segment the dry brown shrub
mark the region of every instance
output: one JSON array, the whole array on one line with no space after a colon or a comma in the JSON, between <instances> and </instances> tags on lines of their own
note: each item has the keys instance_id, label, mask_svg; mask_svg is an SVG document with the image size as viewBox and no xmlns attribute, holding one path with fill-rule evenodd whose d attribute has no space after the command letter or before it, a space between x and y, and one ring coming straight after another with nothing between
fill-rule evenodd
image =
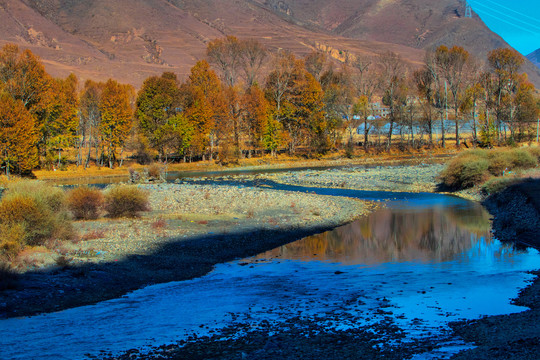
<instances>
[{"instance_id":1,"label":"dry brown shrub","mask_svg":"<svg viewBox=\"0 0 540 360\"><path fill-rule=\"evenodd\" d=\"M151 179L161 179L163 171L162 166L161 166L158 164L154 163L150 165L147 170L148 172L148 177Z\"/></svg>"},{"instance_id":2,"label":"dry brown shrub","mask_svg":"<svg viewBox=\"0 0 540 360\"><path fill-rule=\"evenodd\" d=\"M527 151L524 149L514 149L509 152L511 158L512 164L513 169L527 169L535 167L537 164L537 157L533 156L531 152Z\"/></svg>"},{"instance_id":3,"label":"dry brown shrub","mask_svg":"<svg viewBox=\"0 0 540 360\"><path fill-rule=\"evenodd\" d=\"M441 174L441 178L444 184L450 188L457 190L471 187L480 184L489 178L489 161L483 156L479 156L475 153L469 152L452 160L443 171Z\"/></svg>"},{"instance_id":4,"label":"dry brown shrub","mask_svg":"<svg viewBox=\"0 0 540 360\"><path fill-rule=\"evenodd\" d=\"M535 157L537 162L540 162L540 147L538 146L536 147L529 147L525 149L530 154L534 157Z\"/></svg>"},{"instance_id":5,"label":"dry brown shrub","mask_svg":"<svg viewBox=\"0 0 540 360\"><path fill-rule=\"evenodd\" d=\"M139 216L141 212L148 211L150 210L148 197L148 193L140 189L136 186L126 185L120 185L109 188L106 192L105 197L105 209L110 217L116 218L121 217L135 217Z\"/></svg>"},{"instance_id":6,"label":"dry brown shrub","mask_svg":"<svg viewBox=\"0 0 540 360\"><path fill-rule=\"evenodd\" d=\"M54 234L56 223L55 225L54 217L51 211L31 197L17 193L16 195L4 198L0 203L0 222L7 226L12 226L19 225L24 231L23 244L38 245Z\"/></svg>"},{"instance_id":7,"label":"dry brown shrub","mask_svg":"<svg viewBox=\"0 0 540 360\"><path fill-rule=\"evenodd\" d=\"M160 218L161 219L158 219L151 224L151 227L154 229L163 229L167 227L167 223L164 219Z\"/></svg>"},{"instance_id":8,"label":"dry brown shrub","mask_svg":"<svg viewBox=\"0 0 540 360\"><path fill-rule=\"evenodd\" d=\"M25 232L23 227L19 224L12 225L0 224L0 261L5 260L12 261L22 249L24 242Z\"/></svg>"},{"instance_id":9,"label":"dry brown shrub","mask_svg":"<svg viewBox=\"0 0 540 360\"><path fill-rule=\"evenodd\" d=\"M82 186L70 190L67 194L67 204L75 219L93 220L98 218L104 203L104 197L102 193L99 189L91 188L87 186Z\"/></svg>"},{"instance_id":10,"label":"dry brown shrub","mask_svg":"<svg viewBox=\"0 0 540 360\"><path fill-rule=\"evenodd\" d=\"M14 258L26 245L37 246L57 239L65 240L73 237L73 231L65 201L65 192L60 189L39 181L22 180L10 184L0 200L0 237L1 255L12 262Z\"/></svg>"},{"instance_id":11,"label":"dry brown shrub","mask_svg":"<svg viewBox=\"0 0 540 360\"><path fill-rule=\"evenodd\" d=\"M505 171L512 167L512 163L511 158L507 152L501 151L493 151L488 154L489 165L488 169L491 174L495 176L499 176L503 175Z\"/></svg>"},{"instance_id":12,"label":"dry brown shrub","mask_svg":"<svg viewBox=\"0 0 540 360\"><path fill-rule=\"evenodd\" d=\"M91 240L100 239L105 237L106 231L104 230L93 230L89 232L88 232L80 237L80 239L84 241Z\"/></svg>"}]
</instances>

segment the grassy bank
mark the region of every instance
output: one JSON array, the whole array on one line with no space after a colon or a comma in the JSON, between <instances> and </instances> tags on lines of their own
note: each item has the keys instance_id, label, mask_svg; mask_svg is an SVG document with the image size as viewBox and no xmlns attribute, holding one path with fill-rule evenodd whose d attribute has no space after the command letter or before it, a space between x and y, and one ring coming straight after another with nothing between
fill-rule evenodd
<instances>
[{"instance_id":1,"label":"grassy bank","mask_svg":"<svg viewBox=\"0 0 540 360\"><path fill-rule=\"evenodd\" d=\"M460 154L449 162L441 174L440 178L444 189L454 191L460 191L472 189L486 196L499 192L508 186L519 182L526 178L540 176L538 168L540 164L540 147L526 147L522 148L504 148L488 150L478 149L467 151Z\"/></svg>"}]
</instances>

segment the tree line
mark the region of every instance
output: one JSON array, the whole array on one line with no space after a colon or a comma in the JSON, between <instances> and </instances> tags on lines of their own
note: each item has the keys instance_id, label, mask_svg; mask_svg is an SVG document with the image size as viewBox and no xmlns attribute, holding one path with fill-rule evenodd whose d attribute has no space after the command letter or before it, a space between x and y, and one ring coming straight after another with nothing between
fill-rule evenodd
<instances>
[{"instance_id":1,"label":"tree line","mask_svg":"<svg viewBox=\"0 0 540 360\"><path fill-rule=\"evenodd\" d=\"M5 173L28 173L38 167L56 167L68 160L85 168L93 162L99 166L121 166L127 153L143 164L156 157L161 161L191 161L212 159L225 163L248 157L285 151L291 154L301 152L314 156L342 148L350 155L358 144L354 135L359 129L363 135L360 144L366 151L388 150L395 144L400 147L443 146L451 138L458 147L466 140L461 133L466 123L471 129L471 145L492 146L496 144L531 140L540 105L534 87L520 71L524 59L514 50L503 48L491 51L484 63L475 59L463 48L442 46L426 52L424 63L420 68L413 69L398 54L387 52L371 57L346 54L344 62L338 63L322 52L315 51L302 58L283 50L271 53L255 39L243 40L228 36L208 43L206 59L197 62L182 82L171 72L147 78L138 92L131 86L110 79L105 82L86 81L82 86L73 74L62 80L48 75L40 61L30 50L21 50L15 45L7 44L0 52L0 164ZM376 106L385 107L385 116L375 118ZM449 122L453 124L452 134L445 134Z\"/></svg>"}]
</instances>

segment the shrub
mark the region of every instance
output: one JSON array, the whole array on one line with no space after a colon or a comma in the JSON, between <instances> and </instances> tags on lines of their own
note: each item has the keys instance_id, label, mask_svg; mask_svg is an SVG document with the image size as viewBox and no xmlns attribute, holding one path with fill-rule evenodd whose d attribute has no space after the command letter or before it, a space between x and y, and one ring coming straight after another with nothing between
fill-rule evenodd
<instances>
[{"instance_id":1,"label":"shrub","mask_svg":"<svg viewBox=\"0 0 540 360\"><path fill-rule=\"evenodd\" d=\"M535 158L536 158L537 163L540 162L540 147L529 147L525 149L527 152Z\"/></svg>"},{"instance_id":2,"label":"shrub","mask_svg":"<svg viewBox=\"0 0 540 360\"><path fill-rule=\"evenodd\" d=\"M104 238L106 234L105 230L101 230L95 230L88 232L80 237L80 240L86 241L87 240L92 240Z\"/></svg>"},{"instance_id":3,"label":"shrub","mask_svg":"<svg viewBox=\"0 0 540 360\"><path fill-rule=\"evenodd\" d=\"M13 183L9 187L6 193L6 197L13 194L21 194L29 196L36 200L38 203L42 204L52 211L55 212L63 212L63 216L67 214L67 210L65 202L65 193L62 189L50 185L44 182L35 180L24 180Z\"/></svg>"},{"instance_id":4,"label":"shrub","mask_svg":"<svg viewBox=\"0 0 540 360\"><path fill-rule=\"evenodd\" d=\"M73 234L68 212L65 202L65 195L62 190L38 181L23 180L9 185L0 202L0 222L1 232L0 239L3 255L12 254L27 245L40 245L53 238L64 240L70 238Z\"/></svg>"},{"instance_id":5,"label":"shrub","mask_svg":"<svg viewBox=\"0 0 540 360\"><path fill-rule=\"evenodd\" d=\"M21 194L15 194L15 195L7 197L0 202L0 218L3 225L10 226L20 225L24 230L24 234L23 243L31 245L39 245L54 233L54 214L41 203L38 202L30 196Z\"/></svg>"},{"instance_id":6,"label":"shrub","mask_svg":"<svg viewBox=\"0 0 540 360\"><path fill-rule=\"evenodd\" d=\"M135 217L140 215L138 213L149 210L148 194L134 185L118 185L120 186L115 186L108 189L105 194L105 209L110 217L116 218L124 216L127 217Z\"/></svg>"},{"instance_id":7,"label":"shrub","mask_svg":"<svg viewBox=\"0 0 540 360\"><path fill-rule=\"evenodd\" d=\"M495 176L499 176L503 175L504 171L512 168L512 161L511 157L507 151L491 151L488 156L489 161L489 165L488 169L491 174Z\"/></svg>"},{"instance_id":8,"label":"shrub","mask_svg":"<svg viewBox=\"0 0 540 360\"><path fill-rule=\"evenodd\" d=\"M441 174L441 178L444 184L450 188L458 190L468 188L480 184L488 178L488 172L489 164L488 160L482 157L475 156L474 154L466 154L466 155L458 157L452 160L443 171Z\"/></svg>"},{"instance_id":9,"label":"shrub","mask_svg":"<svg viewBox=\"0 0 540 360\"><path fill-rule=\"evenodd\" d=\"M100 190L86 186L82 186L70 190L67 194L67 204L75 219L81 219L90 220L98 218L104 202L104 196Z\"/></svg>"},{"instance_id":10,"label":"shrub","mask_svg":"<svg viewBox=\"0 0 540 360\"><path fill-rule=\"evenodd\" d=\"M163 229L167 227L167 223L164 219L160 218L159 218L151 224L151 227L154 229Z\"/></svg>"},{"instance_id":11,"label":"shrub","mask_svg":"<svg viewBox=\"0 0 540 360\"><path fill-rule=\"evenodd\" d=\"M517 183L523 181L522 179L518 178L508 177L503 178L492 178L485 182L482 186L482 192L487 195L490 195L495 193L500 192L509 186Z\"/></svg>"},{"instance_id":12,"label":"shrub","mask_svg":"<svg viewBox=\"0 0 540 360\"><path fill-rule=\"evenodd\" d=\"M3 260L12 261L20 251L23 247L25 234L23 226L20 224L14 225L0 224L0 262Z\"/></svg>"},{"instance_id":13,"label":"shrub","mask_svg":"<svg viewBox=\"0 0 540 360\"><path fill-rule=\"evenodd\" d=\"M162 177L163 170L161 166L155 163L148 167L148 175L149 179L153 179L158 180L156 179L161 179Z\"/></svg>"},{"instance_id":14,"label":"shrub","mask_svg":"<svg viewBox=\"0 0 540 360\"><path fill-rule=\"evenodd\" d=\"M537 159L529 152L523 149L514 149L509 152L512 164L512 169L528 169L537 166Z\"/></svg>"}]
</instances>

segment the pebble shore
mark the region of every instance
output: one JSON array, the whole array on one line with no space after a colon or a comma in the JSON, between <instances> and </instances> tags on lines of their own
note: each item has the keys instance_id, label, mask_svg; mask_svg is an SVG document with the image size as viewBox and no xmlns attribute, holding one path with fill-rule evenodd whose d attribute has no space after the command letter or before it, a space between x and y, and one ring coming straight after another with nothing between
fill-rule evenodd
<instances>
[{"instance_id":1,"label":"pebble shore","mask_svg":"<svg viewBox=\"0 0 540 360\"><path fill-rule=\"evenodd\" d=\"M164 184L138 185L149 193L152 210L135 219L106 219L76 222L75 226L80 235L80 241L66 245L56 253L45 256L32 268L21 275L19 287L0 292L0 317L28 315L59 310L118 297L129 291L151 284L194 278L208 273L215 264L256 254L302 237L336 227L372 211L379 205L347 198L330 197L312 194L217 184ZM389 323L381 323L372 328L360 329L355 333L338 331L321 332L316 319L304 323L294 318L289 325L251 331L247 327L245 336L224 341L219 338L192 339L187 343L156 348L153 353L143 354L134 349L118 356L104 356L111 359L187 358L194 359L218 358L265 359L321 358L334 359L401 359L424 353L429 354L439 346L436 339L427 339L423 342L403 342L399 329ZM476 321L454 323L452 327L455 333L479 347L455 355L454 359L536 359L540 345L539 320L540 282L537 277L533 284L522 291L516 303L532 309L522 313L484 318ZM262 179L291 185L389 191L436 192L438 175L445 166L437 164L409 166L355 166L323 170L308 170L230 177L242 180ZM63 256L69 264L61 266L54 261L57 256ZM395 345L390 348L380 346L381 342L390 342ZM236 333L239 328L230 328L231 333ZM475 196L464 193L459 196Z\"/></svg>"},{"instance_id":2,"label":"pebble shore","mask_svg":"<svg viewBox=\"0 0 540 360\"><path fill-rule=\"evenodd\" d=\"M341 168L324 170L307 170L263 175L264 178L278 182L287 184L320 187L343 188L358 190L396 191L411 192L435 192L438 182L437 177L444 168L444 165L438 164L421 164L419 165L403 166L399 165L395 166L353 166Z\"/></svg>"},{"instance_id":3,"label":"pebble shore","mask_svg":"<svg viewBox=\"0 0 540 360\"><path fill-rule=\"evenodd\" d=\"M27 268L22 270L15 287L0 292L0 317L30 315L94 303L121 296L127 292L151 284L190 279L209 273L215 264L257 254L295 240L340 226L368 213L379 205L348 198L225 185L163 184L138 185L148 192L151 210L134 219L115 219L103 218L93 221L77 221L74 226L79 235L77 242L61 244L54 252L33 253L27 261Z\"/></svg>"}]
</instances>

